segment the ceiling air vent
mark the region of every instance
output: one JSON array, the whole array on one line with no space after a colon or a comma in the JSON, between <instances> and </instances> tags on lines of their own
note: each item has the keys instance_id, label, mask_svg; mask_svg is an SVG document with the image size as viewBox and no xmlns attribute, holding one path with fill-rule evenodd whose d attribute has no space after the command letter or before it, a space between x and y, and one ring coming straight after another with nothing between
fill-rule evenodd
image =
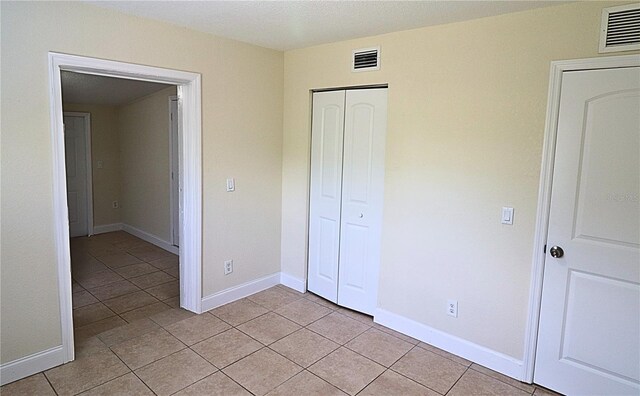
<instances>
[{"instance_id":1,"label":"ceiling air vent","mask_svg":"<svg viewBox=\"0 0 640 396\"><path fill-rule=\"evenodd\" d=\"M352 71L355 72L376 70L380 70L380 47L374 47L372 48L368 48L353 50L352 55Z\"/></svg>"},{"instance_id":2,"label":"ceiling air vent","mask_svg":"<svg viewBox=\"0 0 640 396\"><path fill-rule=\"evenodd\" d=\"M640 4L631 4L615 7L603 8L602 15L600 46L600 53L611 52L635 50L640 49Z\"/></svg>"}]
</instances>

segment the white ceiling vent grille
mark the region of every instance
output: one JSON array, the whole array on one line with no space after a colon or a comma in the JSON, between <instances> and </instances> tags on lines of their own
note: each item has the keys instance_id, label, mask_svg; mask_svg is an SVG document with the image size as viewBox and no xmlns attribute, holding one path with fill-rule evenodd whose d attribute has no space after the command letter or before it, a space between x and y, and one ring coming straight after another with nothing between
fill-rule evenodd
<instances>
[{"instance_id":1,"label":"white ceiling vent grille","mask_svg":"<svg viewBox=\"0 0 640 396\"><path fill-rule=\"evenodd\" d=\"M371 48L358 49L352 51L352 71L355 72L365 71L380 70L380 47L373 47Z\"/></svg>"},{"instance_id":2,"label":"white ceiling vent grille","mask_svg":"<svg viewBox=\"0 0 640 396\"><path fill-rule=\"evenodd\" d=\"M602 12L602 18L600 44L600 53L635 50L640 49L640 4L630 4L622 6L605 8Z\"/></svg>"}]
</instances>

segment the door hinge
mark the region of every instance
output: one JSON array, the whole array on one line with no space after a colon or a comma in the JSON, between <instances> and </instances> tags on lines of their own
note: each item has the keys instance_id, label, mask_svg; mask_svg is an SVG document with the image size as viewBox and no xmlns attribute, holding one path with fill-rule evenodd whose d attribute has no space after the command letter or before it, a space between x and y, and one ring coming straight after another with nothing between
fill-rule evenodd
<instances>
[{"instance_id":1,"label":"door hinge","mask_svg":"<svg viewBox=\"0 0 640 396\"><path fill-rule=\"evenodd\" d=\"M545 244L543 249L543 253L545 253L546 255L547 245Z\"/></svg>"}]
</instances>

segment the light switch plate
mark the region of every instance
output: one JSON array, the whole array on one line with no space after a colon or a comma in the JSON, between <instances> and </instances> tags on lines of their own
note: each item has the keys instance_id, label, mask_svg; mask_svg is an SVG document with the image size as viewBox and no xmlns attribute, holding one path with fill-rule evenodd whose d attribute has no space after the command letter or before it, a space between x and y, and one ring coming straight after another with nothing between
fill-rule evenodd
<instances>
[{"instance_id":1,"label":"light switch plate","mask_svg":"<svg viewBox=\"0 0 640 396\"><path fill-rule=\"evenodd\" d=\"M227 178L226 183L226 190L227 192L231 192L235 191L235 182L234 178Z\"/></svg>"},{"instance_id":2,"label":"light switch plate","mask_svg":"<svg viewBox=\"0 0 640 396\"><path fill-rule=\"evenodd\" d=\"M503 207L502 210L501 224L513 225L513 221L514 209L511 207Z\"/></svg>"}]
</instances>

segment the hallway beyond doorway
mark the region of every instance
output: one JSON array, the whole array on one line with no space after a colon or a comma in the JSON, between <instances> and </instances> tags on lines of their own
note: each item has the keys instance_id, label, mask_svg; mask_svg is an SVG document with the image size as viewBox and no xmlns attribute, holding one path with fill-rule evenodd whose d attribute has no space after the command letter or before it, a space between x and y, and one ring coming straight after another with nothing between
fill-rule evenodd
<instances>
[{"instance_id":1,"label":"hallway beyond doorway","mask_svg":"<svg viewBox=\"0 0 640 396\"><path fill-rule=\"evenodd\" d=\"M73 305L73 316L76 342L108 330L154 314L166 310L179 307L179 257L123 231L119 231L87 237L71 238Z\"/></svg>"}]
</instances>

